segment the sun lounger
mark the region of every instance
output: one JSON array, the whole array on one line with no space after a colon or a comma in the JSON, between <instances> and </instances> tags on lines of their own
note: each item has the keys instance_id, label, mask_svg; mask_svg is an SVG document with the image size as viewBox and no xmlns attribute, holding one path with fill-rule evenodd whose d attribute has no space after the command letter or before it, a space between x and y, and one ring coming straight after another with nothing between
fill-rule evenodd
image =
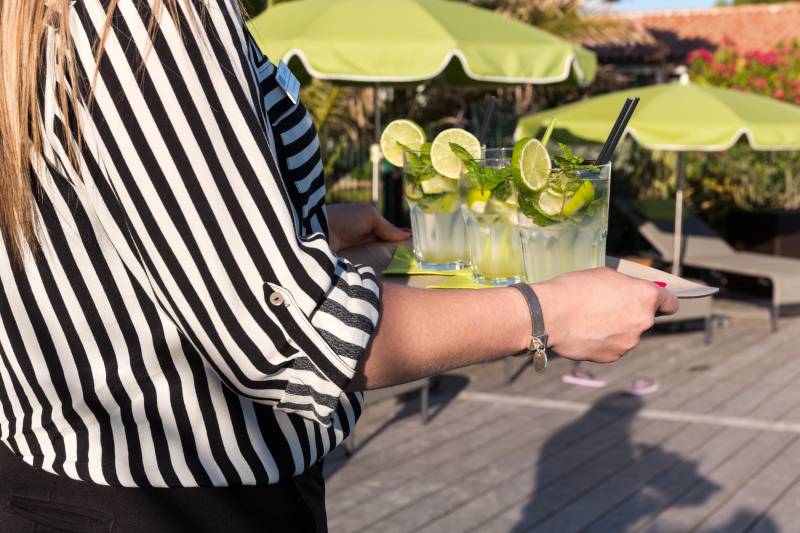
<instances>
[{"instance_id":1,"label":"sun lounger","mask_svg":"<svg viewBox=\"0 0 800 533\"><path fill-rule=\"evenodd\" d=\"M685 211L682 257L682 264L689 267L770 280L772 287L771 322L773 331L777 331L781 305L800 304L800 260L764 254L738 251L734 249L723 239L714 233L709 227L693 214ZM648 219L636 207L634 201L625 200L614 203L624 215L637 225L639 233L650 243L666 262L673 262L673 221L666 218L657 220Z\"/></svg>"},{"instance_id":2,"label":"sun lounger","mask_svg":"<svg viewBox=\"0 0 800 533\"><path fill-rule=\"evenodd\" d=\"M711 344L713 337L713 327L714 323L712 309L713 297L704 297L706 298L686 299L680 300L680 308L676 314L656 317L655 324L661 324L685 322L696 320L703 320L705 336L704 339L706 345Z\"/></svg>"}]
</instances>

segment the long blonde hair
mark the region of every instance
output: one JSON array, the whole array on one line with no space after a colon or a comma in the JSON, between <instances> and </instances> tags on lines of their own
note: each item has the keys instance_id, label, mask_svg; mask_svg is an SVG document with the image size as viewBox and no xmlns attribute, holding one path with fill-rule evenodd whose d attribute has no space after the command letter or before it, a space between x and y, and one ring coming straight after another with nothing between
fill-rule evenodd
<instances>
[{"instance_id":1,"label":"long blonde hair","mask_svg":"<svg viewBox=\"0 0 800 533\"><path fill-rule=\"evenodd\" d=\"M68 109L79 109L79 91L66 92L68 87L79 87L78 74L69 26L71 0L0 0L0 233L20 266L26 249L37 250L37 236L34 188L31 169L31 154L41 154L43 141L40 129L42 113L39 97L41 79L40 72L44 68L43 45L49 27L57 30L55 78L59 86L58 103L64 117L69 116ZM109 31L118 0L110 0L106 13L106 22L95 47L95 60L99 63ZM165 7L175 16L176 0L153 0L152 10L151 33L155 30L158 17ZM75 131L77 143L68 143L68 155L74 162L80 146L80 133Z\"/></svg>"}]
</instances>

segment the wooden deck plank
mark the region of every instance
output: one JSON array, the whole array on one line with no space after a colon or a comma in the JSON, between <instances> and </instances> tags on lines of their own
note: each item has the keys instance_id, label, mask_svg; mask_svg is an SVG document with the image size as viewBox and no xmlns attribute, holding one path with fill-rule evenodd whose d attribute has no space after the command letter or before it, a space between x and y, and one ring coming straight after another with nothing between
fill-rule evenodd
<instances>
[{"instance_id":1,"label":"wooden deck plank","mask_svg":"<svg viewBox=\"0 0 800 533\"><path fill-rule=\"evenodd\" d=\"M417 428L410 434L406 434L396 431L393 439L391 435L386 435L386 444L379 446L372 446L376 451L368 455L357 453L352 459L352 464L357 464L358 468L337 472L330 480L330 486L347 485L369 478L376 472L385 469L388 464L398 464L429 451L434 447L443 445L448 441L453 441L475 429L480 427L486 422L495 419L497 415L497 407L487 405L471 409L472 406L466 406L460 411L464 414L456 418ZM404 438L397 440L397 434L403 434Z\"/></svg>"},{"instance_id":2,"label":"wooden deck plank","mask_svg":"<svg viewBox=\"0 0 800 533\"><path fill-rule=\"evenodd\" d=\"M631 353L625 356L624 364L612 365L581 365L593 372L599 377L607 381L610 387L627 388L636 378L647 377L657 379L665 388L669 388L671 383L697 377L702 372L691 372L689 368L696 368L705 365L711 368L725 363L730 356L731 352L741 345L741 336L729 335L721 336L713 345L707 346L703 344L701 335L695 338L696 348L686 351L685 346L693 341L688 337L677 341L672 339L676 335L660 335L644 339L641 345ZM591 401L596 396L596 391L578 387L562 387L558 398L582 401ZM750 332L748 338L754 340L759 339L761 335Z\"/></svg>"},{"instance_id":3,"label":"wooden deck plank","mask_svg":"<svg viewBox=\"0 0 800 533\"><path fill-rule=\"evenodd\" d=\"M493 442L509 434L518 424L527 424L533 429L527 434L532 437L538 434L542 439L552 427L539 423L545 413L527 410L513 409L498 414L495 422L474 435L467 436L459 441L438 446L429 454L418 456L395 467L388 467L363 484L365 490L357 491L360 499L367 498L375 504L365 507L359 504L356 513L346 513L346 522L331 521L330 526L346 531L358 531L381 518L407 506L416 500L443 488L449 482L472 470L483 467L482 452L493 449ZM502 446L496 447L501 451L508 446L518 445L514 439ZM469 463L464 465L462 457L470 457Z\"/></svg>"},{"instance_id":4,"label":"wooden deck plank","mask_svg":"<svg viewBox=\"0 0 800 533\"><path fill-rule=\"evenodd\" d=\"M634 420L626 416L567 447L563 447L554 441L546 443L540 456L529 459L521 458L522 464L510 464L509 477L487 487L482 484L483 479L476 479L476 498L466 500L464 504L422 530L426 532L441 531L466 531L478 526L482 529L487 518L505 511L512 505L525 505L537 490L537 513L548 513L558 509L567 497L592 486L611 475L619 468L632 459L625 449L629 442L629 433L649 435L653 442L663 439L665 434L672 432L676 425ZM573 423L559 431L558 436L580 430L591 417L587 417Z\"/></svg>"},{"instance_id":5,"label":"wooden deck plank","mask_svg":"<svg viewBox=\"0 0 800 533\"><path fill-rule=\"evenodd\" d=\"M751 533L766 533L789 532L800 531L800 513L797 512L800 507L800 481L797 481L782 494L778 498L772 505L762 512L762 516L751 529Z\"/></svg>"},{"instance_id":6,"label":"wooden deck plank","mask_svg":"<svg viewBox=\"0 0 800 533\"><path fill-rule=\"evenodd\" d=\"M520 475L527 468L532 468L541 453L541 437L530 438L531 427L526 431L519 431L511 437L518 443L516 448L495 458L481 470L470 474L456 485L451 485L414 506L413 512L420 516L424 515L422 506L437 516L448 509L468 501L486 489L503 482L511 476ZM591 438L602 440L602 436L594 432L601 427L608 424L614 419L614 415L600 416L591 424L567 433L558 433L556 429L572 419L569 415L555 416L552 412L546 419L551 434L558 434L557 443L566 448L577 440ZM393 516L392 521L403 522L403 516L396 520ZM375 526L381 528L388 524L378 524Z\"/></svg>"},{"instance_id":7,"label":"wooden deck plank","mask_svg":"<svg viewBox=\"0 0 800 533\"><path fill-rule=\"evenodd\" d=\"M756 437L756 431L732 428L718 433L710 438L699 447L687 454L665 471L651 479L647 485L632 495L619 506L609 509L606 513L596 516L586 531L593 533L603 533L611 531L634 531L642 526L645 520L670 506L694 485L700 483L704 487L700 494L716 490L716 486L705 480L708 474L735 454L742 446Z\"/></svg>"},{"instance_id":8,"label":"wooden deck plank","mask_svg":"<svg viewBox=\"0 0 800 533\"><path fill-rule=\"evenodd\" d=\"M615 453L615 449L624 444L632 419L629 412L624 413L613 422L602 424L602 414L598 412L573 420L570 424L563 427L537 451L522 450L526 454L519 457L505 457L503 465L492 465L508 477L494 476L493 484L487 484L487 479L477 476L473 481L471 498L465 498L463 507L452 508L439 525L432 525L427 530L448 530L457 531L479 524L494 513L499 512L513 503L528 500L533 488L532 480L537 480L538 486L542 489L571 474L583 464L591 462L604 477L625 461L624 454ZM585 435L568 446L565 442L581 434ZM640 420L640 427L651 427L653 423ZM599 421L602 425L596 430L591 430ZM662 425L662 430L669 431L669 425ZM540 464L548 467L539 472Z\"/></svg>"},{"instance_id":9,"label":"wooden deck plank","mask_svg":"<svg viewBox=\"0 0 800 533\"><path fill-rule=\"evenodd\" d=\"M369 407L360 422L358 437L364 446L350 459L338 452L327 460L329 529L333 533L357 531L402 532L519 532L535 528L540 531L697 531L800 531L800 433L795 426L778 426L777 422L800 423L800 337L800 317L786 317L778 334L769 334L765 319L752 310L735 312L729 326L720 331L712 347L701 345L699 332L649 335L621 364L594 368L610 385L602 391L571 387L560 382L560 374L572 366L566 361L557 359L547 373L540 375L525 367L508 387L502 383L502 363L476 366L454 373L470 380L466 390L492 393L450 398L447 390L435 395L447 404L427 426L419 423L414 400L406 405L390 403ZM663 389L641 401L613 396L636 375L656 376ZM619 403L639 401L640 406L626 411ZM553 405L539 399L567 400L574 403ZM530 398L521 404L513 398Z\"/></svg>"},{"instance_id":10,"label":"wooden deck plank","mask_svg":"<svg viewBox=\"0 0 800 533\"><path fill-rule=\"evenodd\" d=\"M501 407L491 406L488 410L479 411L480 415L465 421L461 424L448 424L426 435L411 439L404 437L396 440L397 446L387 448L385 453L373 456L359 466L359 476L334 476L333 481L328 487L331 491L340 491L344 495L331 504L331 510L337 514L347 515L346 510L355 507L360 507L365 498L373 498L381 492L412 476L414 465L430 465L446 454L457 457L463 449L464 443L470 443L474 428L480 428L480 433L487 433L491 436L492 425L487 423L496 422L504 411ZM398 449L397 457L393 457L393 449ZM367 512L363 509L359 512Z\"/></svg>"},{"instance_id":11,"label":"wooden deck plank","mask_svg":"<svg viewBox=\"0 0 800 533\"><path fill-rule=\"evenodd\" d=\"M498 459L482 472L477 473L464 480L460 487L451 487L436 496L428 504L434 512L431 518L439 517L458 507L471 505L478 500L493 497L492 490L500 488L515 494L522 490L530 490L531 482L535 466L539 461L551 460L563 467L566 471L571 463L578 463L585 459L587 454L591 454L585 443L592 439L597 449L602 449L616 441L620 428L629 422L601 414L589 423L579 427L572 426L568 431L554 431L549 446L530 447L524 446ZM463 527L469 527L474 524L474 520L468 520ZM454 522L448 518L448 523L456 530ZM484 508L482 518L490 511ZM469 490L465 493L459 493L465 487ZM440 505L446 502L450 502L449 506ZM499 498L500 503L508 499Z\"/></svg>"},{"instance_id":12,"label":"wooden deck plank","mask_svg":"<svg viewBox=\"0 0 800 533\"><path fill-rule=\"evenodd\" d=\"M763 513L765 518L764 527L769 519L768 513L764 513L790 487L800 478L800 436L785 449L760 471L758 472L733 494L731 498L711 515L700 525L701 529L728 531L732 533L745 532L761 519Z\"/></svg>"},{"instance_id":13,"label":"wooden deck plank","mask_svg":"<svg viewBox=\"0 0 800 533\"><path fill-rule=\"evenodd\" d=\"M644 449L639 457L634 454L630 463L590 490L563 507L559 511L536 526L532 531L540 532L553 531L578 531L590 525L597 516L601 516L638 492L645 489L651 480L677 464L689 464L683 459L683 455L698 447L714 433L715 428L697 425L687 425L681 431L664 441L658 440L651 444L637 442L636 446ZM534 508L538 503L534 500L528 504ZM693 464L688 468L697 468ZM644 448L649 444L650 448Z\"/></svg>"},{"instance_id":14,"label":"wooden deck plank","mask_svg":"<svg viewBox=\"0 0 800 533\"><path fill-rule=\"evenodd\" d=\"M762 433L726 462L708 474L705 479L719 488L710 495L705 487L695 484L679 498L667 509L651 518L649 522L642 527L640 531L650 532L677 531L689 531L702 524L705 518L724 504L740 486L756 474L798 437L790 435L777 433ZM696 505L699 501L703 505Z\"/></svg>"},{"instance_id":15,"label":"wooden deck plank","mask_svg":"<svg viewBox=\"0 0 800 533\"><path fill-rule=\"evenodd\" d=\"M736 395L736 391L727 389L727 397L722 395L719 390L713 390L707 391L707 395L702 395L698 398L688 398L684 399L686 405L693 403L696 401L703 407L697 409L699 412L708 411L720 405L724 405L727 401L731 397ZM533 525L539 517L534 514L528 513L524 523L528 526ZM570 530L570 526L562 523L557 526L551 524L545 528L554 527L554 530ZM721 430L719 428L713 428L709 430L709 436ZM509 510L511 515L518 514L519 510ZM597 513L586 513L593 516L597 516ZM514 519L519 521L519 515ZM690 433L695 430L689 429ZM576 529L580 529L579 528L573 524ZM541 501L539 507L542 508Z\"/></svg>"}]
</instances>

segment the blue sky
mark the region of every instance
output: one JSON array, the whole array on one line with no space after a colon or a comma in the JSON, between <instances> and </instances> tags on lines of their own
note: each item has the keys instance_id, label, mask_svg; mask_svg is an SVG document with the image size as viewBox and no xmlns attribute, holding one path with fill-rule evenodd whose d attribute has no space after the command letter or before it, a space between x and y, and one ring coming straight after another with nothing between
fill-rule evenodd
<instances>
[{"instance_id":1,"label":"blue sky","mask_svg":"<svg viewBox=\"0 0 800 533\"><path fill-rule=\"evenodd\" d=\"M614 7L614 11L621 11L663 9L710 8L716 4L716 0L620 0Z\"/></svg>"}]
</instances>

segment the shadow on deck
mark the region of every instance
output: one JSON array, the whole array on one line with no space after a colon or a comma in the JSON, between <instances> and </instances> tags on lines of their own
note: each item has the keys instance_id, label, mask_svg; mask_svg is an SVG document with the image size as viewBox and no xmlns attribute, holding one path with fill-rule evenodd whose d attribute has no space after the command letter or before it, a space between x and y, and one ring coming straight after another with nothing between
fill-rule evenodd
<instances>
[{"instance_id":1,"label":"shadow on deck","mask_svg":"<svg viewBox=\"0 0 800 533\"><path fill-rule=\"evenodd\" d=\"M361 445L354 457L346 458L339 450L327 461L329 526L332 532L369 531L392 532L592 532L647 531L759 532L800 531L800 386L800 318L788 317L779 332L772 335L759 310L736 302L721 302L718 313L731 318L710 347L703 344L701 331L647 335L638 349L615 366L588 366L609 383L605 389L595 390L564 385L559 376L570 369L569 361L557 360L543 376L521 366L513 383L503 384L502 362L470 367L446 377L431 400L438 405L436 417L424 426L418 421L415 401L378 404L367 409L359 426ZM662 387L658 393L640 399L620 393L639 376L654 377Z\"/></svg>"}]
</instances>

